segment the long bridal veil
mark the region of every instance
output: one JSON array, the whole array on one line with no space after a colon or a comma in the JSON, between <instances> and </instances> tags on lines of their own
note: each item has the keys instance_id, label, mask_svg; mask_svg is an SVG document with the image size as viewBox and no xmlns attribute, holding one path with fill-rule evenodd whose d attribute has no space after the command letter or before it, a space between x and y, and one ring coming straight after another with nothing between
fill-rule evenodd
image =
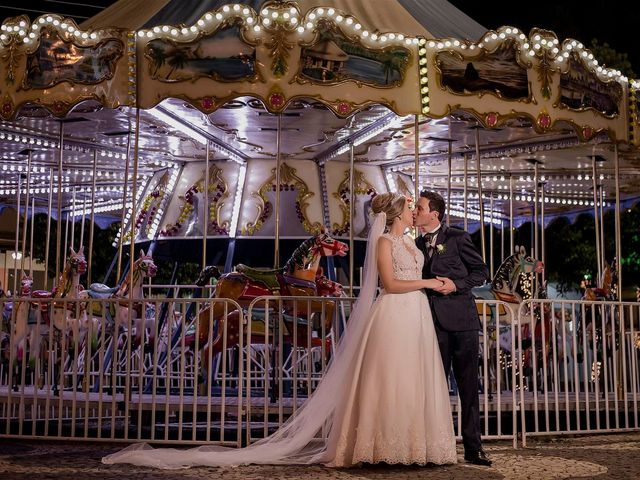
<instances>
[{"instance_id":1,"label":"long bridal veil","mask_svg":"<svg viewBox=\"0 0 640 480\"><path fill-rule=\"evenodd\" d=\"M333 458L333 448L337 440L331 433L339 430L339 424L334 430L334 414L344 401L355 380L359 342L368 327L371 309L376 296L378 281L378 273L376 261L376 250L378 239L384 231L387 216L382 212L375 216L369 235L364 265L363 280L358 298L353 307L347 326L324 377L313 394L274 434L247 447L239 449L216 446L203 446L190 449L154 448L146 444L134 444L102 459L104 464L124 463L168 469L186 468L192 466L222 466L252 464L302 464L329 463Z\"/></svg>"}]
</instances>

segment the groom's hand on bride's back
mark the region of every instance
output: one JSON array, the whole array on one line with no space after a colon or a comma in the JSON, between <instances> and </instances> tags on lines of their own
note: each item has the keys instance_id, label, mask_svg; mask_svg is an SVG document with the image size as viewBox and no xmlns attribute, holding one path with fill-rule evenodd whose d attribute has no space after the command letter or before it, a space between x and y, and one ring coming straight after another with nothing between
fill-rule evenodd
<instances>
[{"instance_id":1,"label":"groom's hand on bride's back","mask_svg":"<svg viewBox=\"0 0 640 480\"><path fill-rule=\"evenodd\" d=\"M450 278L437 276L436 279L442 282L442 285L435 288L433 290L441 294L445 295L449 295L457 290L456 286Z\"/></svg>"}]
</instances>

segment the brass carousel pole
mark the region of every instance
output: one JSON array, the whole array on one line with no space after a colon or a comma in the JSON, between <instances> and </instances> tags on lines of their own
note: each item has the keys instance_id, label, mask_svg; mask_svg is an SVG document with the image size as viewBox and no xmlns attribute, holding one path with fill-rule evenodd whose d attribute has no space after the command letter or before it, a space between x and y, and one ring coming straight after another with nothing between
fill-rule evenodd
<instances>
[{"instance_id":1,"label":"brass carousel pole","mask_svg":"<svg viewBox=\"0 0 640 480\"><path fill-rule=\"evenodd\" d=\"M22 248L21 269L24 270L24 265L26 258L26 239L28 220L28 215L30 195L31 176L32 154L32 150L29 149L28 154L27 170L26 179L26 186L24 210L23 221L22 244Z\"/></svg>"},{"instance_id":2,"label":"brass carousel pole","mask_svg":"<svg viewBox=\"0 0 640 480\"><path fill-rule=\"evenodd\" d=\"M116 285L120 280L122 263L122 259L125 231L125 218L126 210L129 175L129 167L131 151L131 134L130 127L127 136L125 167L122 201L121 224L120 230L121 232L118 243L118 251L116 275ZM135 224L135 217L132 217L132 224ZM134 259L132 256L131 263ZM134 215L133 210L131 215Z\"/></svg>"},{"instance_id":3,"label":"brass carousel pole","mask_svg":"<svg viewBox=\"0 0 640 480\"><path fill-rule=\"evenodd\" d=\"M539 259L539 233L538 210L539 206L538 187L538 161L535 159L533 159L534 165L534 195L533 218L533 234L534 232L533 250L532 254L535 259Z\"/></svg>"},{"instance_id":4,"label":"brass carousel pole","mask_svg":"<svg viewBox=\"0 0 640 480\"><path fill-rule=\"evenodd\" d=\"M489 242L489 250L490 272L490 277L493 278L494 276L494 232L493 223L494 201L494 197L492 193L489 198L490 202L490 219Z\"/></svg>"},{"instance_id":5,"label":"brass carousel pole","mask_svg":"<svg viewBox=\"0 0 640 480\"><path fill-rule=\"evenodd\" d=\"M480 140L479 125L475 129L475 141L476 161L477 183L477 188L479 207L480 227L481 251L483 260L486 264L486 245L484 227L484 210L482 186L482 178L480 154L480 149L479 144Z\"/></svg>"},{"instance_id":6,"label":"brass carousel pole","mask_svg":"<svg viewBox=\"0 0 640 480\"><path fill-rule=\"evenodd\" d=\"M597 180L597 171L596 156L592 155L592 180L593 192L594 210L595 232L596 253L597 265L597 281L600 280L602 273L601 245L598 204L599 200Z\"/></svg>"},{"instance_id":7,"label":"brass carousel pole","mask_svg":"<svg viewBox=\"0 0 640 480\"><path fill-rule=\"evenodd\" d=\"M56 237L56 260L55 273L53 282L53 286L56 287L60 274L61 247L62 233L62 186L63 164L64 134L64 123L60 121L59 142L58 171L57 194L57 214Z\"/></svg>"},{"instance_id":8,"label":"brass carousel pole","mask_svg":"<svg viewBox=\"0 0 640 480\"><path fill-rule=\"evenodd\" d=\"M47 291L48 279L49 256L51 233L51 220L53 197L53 191L54 187L53 180L53 169L51 166L49 169L49 190L48 201L47 224L45 244L45 265L44 284L43 288Z\"/></svg>"},{"instance_id":9,"label":"brass carousel pole","mask_svg":"<svg viewBox=\"0 0 640 480\"><path fill-rule=\"evenodd\" d=\"M131 204L131 217L130 240L130 257L129 280L129 285L134 286L134 272L133 263L135 260L135 232L136 226L135 222L136 206L136 202L138 175L139 134L140 128L140 108L136 106L136 116L134 148L133 169ZM133 288L129 288L129 298L133 298ZM124 225L121 230L123 234L121 240L124 235Z\"/></svg>"},{"instance_id":10,"label":"brass carousel pole","mask_svg":"<svg viewBox=\"0 0 640 480\"><path fill-rule=\"evenodd\" d=\"M414 194L415 202L416 204L420 194L420 163L419 159L420 149L419 126L419 115L415 115L414 118L414 169L415 173L414 182ZM416 237L420 234L416 228Z\"/></svg>"},{"instance_id":11,"label":"brass carousel pole","mask_svg":"<svg viewBox=\"0 0 640 480\"><path fill-rule=\"evenodd\" d=\"M354 270L354 218L355 211L354 207L355 197L355 193L354 191L355 185L354 152L354 146L352 141L349 145L349 157L350 161L349 166L349 189L350 193L349 216L349 288L350 296L354 297L354 284L353 280Z\"/></svg>"},{"instance_id":12,"label":"brass carousel pole","mask_svg":"<svg viewBox=\"0 0 640 480\"><path fill-rule=\"evenodd\" d=\"M467 216L468 210L468 159L466 155L463 155L463 160L464 164L463 169L463 210L464 214L463 221L464 230L467 231L468 229L468 214Z\"/></svg>"},{"instance_id":13,"label":"brass carousel pole","mask_svg":"<svg viewBox=\"0 0 640 480\"><path fill-rule=\"evenodd\" d=\"M540 221L541 225L540 236L540 259L545 266L546 264L546 258L545 225L545 203L546 199L545 188L545 182L541 182L540 191L541 196L540 209ZM546 275L544 268L541 273L541 280L543 286L545 283Z\"/></svg>"},{"instance_id":14,"label":"brass carousel pole","mask_svg":"<svg viewBox=\"0 0 640 480\"><path fill-rule=\"evenodd\" d=\"M617 144L614 144L614 158L615 180L615 196L616 200L615 211L615 244L616 258L617 282L618 300L622 300L622 279L621 256L622 252L621 241L621 205L620 192L619 169L619 156Z\"/></svg>"},{"instance_id":15,"label":"brass carousel pole","mask_svg":"<svg viewBox=\"0 0 640 480\"><path fill-rule=\"evenodd\" d=\"M281 150L281 114L278 112L277 117L276 155L276 162L275 181L276 187L275 194L275 236L274 259L274 268L279 268L280 264L280 251L279 247L280 235L280 204L281 194L280 190Z\"/></svg>"},{"instance_id":16,"label":"brass carousel pole","mask_svg":"<svg viewBox=\"0 0 640 480\"><path fill-rule=\"evenodd\" d=\"M18 172L18 180L16 194L16 200L17 204L16 209L16 224L15 243L13 256L14 264L14 280L13 293L14 299L18 294L18 260L19 246L20 218L21 198L22 174ZM16 310L14 307L14 312Z\"/></svg>"},{"instance_id":17,"label":"brass carousel pole","mask_svg":"<svg viewBox=\"0 0 640 480\"><path fill-rule=\"evenodd\" d=\"M89 235L88 258L87 285L91 285L92 273L92 266L93 248L94 232L95 210L95 201L97 177L97 165L98 151L94 149L93 170L92 181L91 204Z\"/></svg>"},{"instance_id":18,"label":"brass carousel pole","mask_svg":"<svg viewBox=\"0 0 640 480\"><path fill-rule=\"evenodd\" d=\"M447 182L447 199L446 222L447 227L450 225L451 209L451 186L452 164L452 145L453 141L450 137L448 140L447 138L448 146L447 169L448 169Z\"/></svg>"},{"instance_id":19,"label":"brass carousel pole","mask_svg":"<svg viewBox=\"0 0 640 480\"><path fill-rule=\"evenodd\" d=\"M515 249L514 219L514 204L513 199L514 195L513 186L513 176L509 174L509 219L510 241L510 249L507 257L514 253Z\"/></svg>"},{"instance_id":20,"label":"brass carousel pole","mask_svg":"<svg viewBox=\"0 0 640 480\"><path fill-rule=\"evenodd\" d=\"M204 193L204 217L203 228L202 251L202 270L207 266L207 249L208 225L210 216L209 197L209 166L210 144L208 140L206 140L205 149L205 153L206 157L205 162L205 170Z\"/></svg>"},{"instance_id":21,"label":"brass carousel pole","mask_svg":"<svg viewBox=\"0 0 640 480\"><path fill-rule=\"evenodd\" d=\"M75 225L76 203L77 191L74 185L72 192L72 204L70 220L70 246L75 249L74 244L75 246ZM68 217L69 220L69 214Z\"/></svg>"},{"instance_id":22,"label":"brass carousel pole","mask_svg":"<svg viewBox=\"0 0 640 480\"><path fill-rule=\"evenodd\" d=\"M29 266L29 274L33 279L33 263L34 241L35 219L35 196L32 199L32 205L31 209L32 215L30 235L30 248L29 250L30 254L29 259L30 257ZM46 271L45 276L46 278Z\"/></svg>"},{"instance_id":23,"label":"brass carousel pole","mask_svg":"<svg viewBox=\"0 0 640 480\"><path fill-rule=\"evenodd\" d=\"M86 203L86 199L83 199L82 204L82 215L80 227L80 232L79 247L82 247L84 244L84 235L85 227Z\"/></svg>"}]
</instances>

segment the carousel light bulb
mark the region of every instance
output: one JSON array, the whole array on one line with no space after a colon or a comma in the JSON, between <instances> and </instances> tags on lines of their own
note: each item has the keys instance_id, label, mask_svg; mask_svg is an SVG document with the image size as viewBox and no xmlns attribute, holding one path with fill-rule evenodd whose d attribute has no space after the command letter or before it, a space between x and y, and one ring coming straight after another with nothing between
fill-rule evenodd
<instances>
[{"instance_id":1,"label":"carousel light bulb","mask_svg":"<svg viewBox=\"0 0 640 480\"><path fill-rule=\"evenodd\" d=\"M312 22L308 22L306 25L306 28L310 30L313 29L313 25L314 26Z\"/></svg>"},{"instance_id":2,"label":"carousel light bulb","mask_svg":"<svg viewBox=\"0 0 640 480\"><path fill-rule=\"evenodd\" d=\"M258 25L257 25L253 27L254 31L255 32L259 32L261 31L261 27Z\"/></svg>"},{"instance_id":3,"label":"carousel light bulb","mask_svg":"<svg viewBox=\"0 0 640 480\"><path fill-rule=\"evenodd\" d=\"M248 16L250 14L250 10L248 8L244 8L242 11L243 15Z\"/></svg>"},{"instance_id":4,"label":"carousel light bulb","mask_svg":"<svg viewBox=\"0 0 640 480\"><path fill-rule=\"evenodd\" d=\"M277 11L273 11L275 12L272 12L271 16L273 19L277 19L279 17L279 13Z\"/></svg>"},{"instance_id":5,"label":"carousel light bulb","mask_svg":"<svg viewBox=\"0 0 640 480\"><path fill-rule=\"evenodd\" d=\"M247 24L252 25L254 23L254 19L252 17L248 17L246 20Z\"/></svg>"},{"instance_id":6,"label":"carousel light bulb","mask_svg":"<svg viewBox=\"0 0 640 480\"><path fill-rule=\"evenodd\" d=\"M261 15L266 16L269 14L269 10L265 8L261 11Z\"/></svg>"},{"instance_id":7,"label":"carousel light bulb","mask_svg":"<svg viewBox=\"0 0 640 480\"><path fill-rule=\"evenodd\" d=\"M223 19L223 15L219 12L215 14L215 18L219 21Z\"/></svg>"},{"instance_id":8,"label":"carousel light bulb","mask_svg":"<svg viewBox=\"0 0 640 480\"><path fill-rule=\"evenodd\" d=\"M288 12L284 12L283 15L282 15L285 20L288 20L290 18L290 14Z\"/></svg>"},{"instance_id":9,"label":"carousel light bulb","mask_svg":"<svg viewBox=\"0 0 640 480\"><path fill-rule=\"evenodd\" d=\"M314 13L310 13L308 16L308 17L310 20L314 20L316 18L316 14Z\"/></svg>"},{"instance_id":10,"label":"carousel light bulb","mask_svg":"<svg viewBox=\"0 0 640 480\"><path fill-rule=\"evenodd\" d=\"M343 18L343 16L342 15L338 15L336 18L336 20L338 23L342 22Z\"/></svg>"},{"instance_id":11,"label":"carousel light bulb","mask_svg":"<svg viewBox=\"0 0 640 480\"><path fill-rule=\"evenodd\" d=\"M298 18L296 17L292 17L290 21L292 25L294 25L298 23Z\"/></svg>"},{"instance_id":12,"label":"carousel light bulb","mask_svg":"<svg viewBox=\"0 0 640 480\"><path fill-rule=\"evenodd\" d=\"M191 26L190 29L190 30L192 33L196 33L198 30L199 29L195 26Z\"/></svg>"},{"instance_id":13,"label":"carousel light bulb","mask_svg":"<svg viewBox=\"0 0 640 480\"><path fill-rule=\"evenodd\" d=\"M197 24L199 25L197 26L204 27L205 25L205 24L204 20L200 19L201 20L198 20ZM164 28L166 27L163 27L163 31L167 31Z\"/></svg>"},{"instance_id":14,"label":"carousel light bulb","mask_svg":"<svg viewBox=\"0 0 640 480\"><path fill-rule=\"evenodd\" d=\"M148 38L152 38L153 37L153 33L152 31L148 31L147 30L146 35Z\"/></svg>"},{"instance_id":15,"label":"carousel light bulb","mask_svg":"<svg viewBox=\"0 0 640 480\"><path fill-rule=\"evenodd\" d=\"M226 14L227 13L230 11L230 7L228 5L224 5L223 10Z\"/></svg>"},{"instance_id":16,"label":"carousel light bulb","mask_svg":"<svg viewBox=\"0 0 640 480\"><path fill-rule=\"evenodd\" d=\"M298 28L297 26L297 31L300 33L304 33L305 30L304 27L300 26Z\"/></svg>"},{"instance_id":17,"label":"carousel light bulb","mask_svg":"<svg viewBox=\"0 0 640 480\"><path fill-rule=\"evenodd\" d=\"M234 4L233 6L233 10L237 12L240 11L241 7L239 4Z\"/></svg>"},{"instance_id":18,"label":"carousel light bulb","mask_svg":"<svg viewBox=\"0 0 640 480\"><path fill-rule=\"evenodd\" d=\"M362 33L362 36L366 38L367 37L369 36L369 32L366 30L365 29Z\"/></svg>"}]
</instances>

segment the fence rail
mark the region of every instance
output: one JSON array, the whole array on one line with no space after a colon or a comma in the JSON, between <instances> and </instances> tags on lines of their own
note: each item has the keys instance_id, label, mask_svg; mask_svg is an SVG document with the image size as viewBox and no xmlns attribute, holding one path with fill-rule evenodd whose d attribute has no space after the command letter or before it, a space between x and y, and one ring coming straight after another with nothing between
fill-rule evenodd
<instances>
[{"instance_id":1,"label":"fence rail","mask_svg":"<svg viewBox=\"0 0 640 480\"><path fill-rule=\"evenodd\" d=\"M313 392L321 380L346 327L354 299L321 297L260 297L244 305L225 299L192 298L170 299L82 299L18 298L5 304L0 347L0 435L23 437L196 444L214 443L240 447L274 432ZM478 300L480 327L479 386L482 437L526 441L528 436L639 430L638 402L640 395L640 303L539 300L525 302L517 308L500 301ZM459 402L454 378L450 377L450 395L455 424L460 432Z\"/></svg>"}]
</instances>

